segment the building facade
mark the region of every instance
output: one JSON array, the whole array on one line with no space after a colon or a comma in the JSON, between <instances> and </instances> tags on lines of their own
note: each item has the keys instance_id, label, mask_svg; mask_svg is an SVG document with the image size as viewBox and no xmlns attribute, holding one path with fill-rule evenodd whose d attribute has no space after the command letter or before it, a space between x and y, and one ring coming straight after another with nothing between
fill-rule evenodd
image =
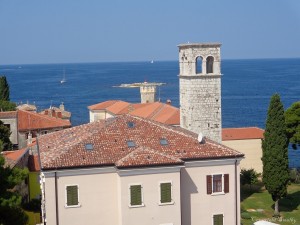
<instances>
[{"instance_id":1,"label":"building facade","mask_svg":"<svg viewBox=\"0 0 300 225\"><path fill-rule=\"evenodd\" d=\"M184 129L176 127L172 127L141 118L128 115L122 115L116 117L76 127L41 136L38 141L41 161L43 210L45 224L99 224L136 225L142 223L146 225L155 224L161 225L224 224L240 224L239 164L243 154L209 140L204 143L199 143L195 134Z\"/></svg>"}]
</instances>

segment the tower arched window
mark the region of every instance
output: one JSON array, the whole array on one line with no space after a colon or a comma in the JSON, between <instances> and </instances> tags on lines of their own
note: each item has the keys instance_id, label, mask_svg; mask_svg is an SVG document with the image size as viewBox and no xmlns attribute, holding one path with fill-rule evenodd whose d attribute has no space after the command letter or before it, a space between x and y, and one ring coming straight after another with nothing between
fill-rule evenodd
<instances>
[{"instance_id":1,"label":"tower arched window","mask_svg":"<svg viewBox=\"0 0 300 225\"><path fill-rule=\"evenodd\" d=\"M200 56L199 55L196 59L196 74L201 74L203 72L202 68L202 64L203 58Z\"/></svg>"},{"instance_id":2,"label":"tower arched window","mask_svg":"<svg viewBox=\"0 0 300 225\"><path fill-rule=\"evenodd\" d=\"M207 73L213 73L213 69L214 59L212 56L208 56L206 60L206 69Z\"/></svg>"}]
</instances>

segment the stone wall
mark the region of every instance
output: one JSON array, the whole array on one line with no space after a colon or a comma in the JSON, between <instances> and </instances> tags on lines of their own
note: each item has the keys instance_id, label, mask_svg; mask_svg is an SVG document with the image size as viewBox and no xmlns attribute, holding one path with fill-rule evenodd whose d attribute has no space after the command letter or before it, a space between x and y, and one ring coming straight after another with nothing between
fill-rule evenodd
<instances>
[{"instance_id":1,"label":"stone wall","mask_svg":"<svg viewBox=\"0 0 300 225\"><path fill-rule=\"evenodd\" d=\"M221 130L222 126L221 119L221 87L220 44L186 44L182 45L179 45L179 62L180 72L179 76L180 84L180 126L196 133L201 133L205 136L217 142L221 143ZM210 69L207 62L211 60L211 67ZM202 66L200 72L196 70ZM200 63L202 65L196 65Z\"/></svg>"}]
</instances>

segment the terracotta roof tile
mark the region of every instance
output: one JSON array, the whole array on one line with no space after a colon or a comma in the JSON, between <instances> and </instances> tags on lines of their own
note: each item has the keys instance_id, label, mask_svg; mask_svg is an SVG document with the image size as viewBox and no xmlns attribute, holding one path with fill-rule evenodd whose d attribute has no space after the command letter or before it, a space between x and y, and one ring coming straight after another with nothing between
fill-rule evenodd
<instances>
[{"instance_id":1,"label":"terracotta roof tile","mask_svg":"<svg viewBox=\"0 0 300 225\"><path fill-rule=\"evenodd\" d=\"M167 155L162 153L158 151L156 151L146 147L139 147L118 161L116 162L116 166L119 167L131 167L155 165L160 165L179 164L183 164L183 161L178 158Z\"/></svg>"},{"instance_id":2,"label":"terracotta roof tile","mask_svg":"<svg viewBox=\"0 0 300 225\"><path fill-rule=\"evenodd\" d=\"M41 161L43 169L60 168L83 167L112 165L127 166L144 166L179 163L182 160L240 157L244 155L227 147L216 143L207 139L204 144L199 144L197 140L197 135L193 133L177 127L175 128L142 118L129 115L123 115L103 121L103 120L47 134L42 136L38 139ZM160 138L166 138L168 145L160 145ZM128 147L127 142L130 140L135 142L135 147ZM153 156L152 161L147 159L147 155ZM91 150L86 149L86 144L90 144ZM128 122L133 122L133 127L128 126Z\"/></svg>"},{"instance_id":3,"label":"terracotta roof tile","mask_svg":"<svg viewBox=\"0 0 300 225\"><path fill-rule=\"evenodd\" d=\"M71 126L71 125L70 121L57 118L51 117L33 112L18 110L18 130L22 131L29 130L45 129L52 128L66 128Z\"/></svg>"},{"instance_id":4,"label":"terracotta roof tile","mask_svg":"<svg viewBox=\"0 0 300 225\"><path fill-rule=\"evenodd\" d=\"M15 118L17 117L17 111L7 111L5 112L0 112L0 119L4 119Z\"/></svg>"},{"instance_id":5,"label":"terracotta roof tile","mask_svg":"<svg viewBox=\"0 0 300 225\"><path fill-rule=\"evenodd\" d=\"M28 148L23 148L23 149L11 151L3 151L1 154L4 156L5 160L5 164L6 166L10 166L11 168L15 166L18 162L29 150Z\"/></svg>"},{"instance_id":6,"label":"terracotta roof tile","mask_svg":"<svg viewBox=\"0 0 300 225\"><path fill-rule=\"evenodd\" d=\"M103 102L93 105L87 107L91 110L106 110L116 115L121 114L121 112L125 110L131 105L130 103L118 100L111 100ZM128 110L124 112L127 113L128 111Z\"/></svg>"},{"instance_id":7,"label":"terracotta roof tile","mask_svg":"<svg viewBox=\"0 0 300 225\"><path fill-rule=\"evenodd\" d=\"M233 140L252 139L260 139L264 138L263 133L264 135L264 130L257 127L246 127L242 128L223 128L222 131L222 141Z\"/></svg>"}]
</instances>

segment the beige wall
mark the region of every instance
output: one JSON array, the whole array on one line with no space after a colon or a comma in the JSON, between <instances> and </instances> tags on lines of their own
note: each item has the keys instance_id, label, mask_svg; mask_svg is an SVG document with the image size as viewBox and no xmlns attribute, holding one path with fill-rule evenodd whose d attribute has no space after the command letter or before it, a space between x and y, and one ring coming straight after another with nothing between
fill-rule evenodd
<instances>
[{"instance_id":1,"label":"beige wall","mask_svg":"<svg viewBox=\"0 0 300 225\"><path fill-rule=\"evenodd\" d=\"M168 224L179 225L181 224L180 181L180 174L179 170L176 172L169 172L167 173L162 170L158 173L154 173L142 175L121 175L120 180L120 211L122 212L120 224L125 225L153 225ZM130 207L130 192L129 187L134 184L138 184L142 185L142 193L144 206L138 207ZM172 197L173 203L166 205L160 205L160 191L159 184L162 182L172 182Z\"/></svg>"},{"instance_id":2,"label":"beige wall","mask_svg":"<svg viewBox=\"0 0 300 225\"><path fill-rule=\"evenodd\" d=\"M181 166L124 170L116 170L115 168L79 169L71 171L61 171L57 173L59 224L65 224L80 225L84 224L95 225L160 225L164 224L181 225L213 224L213 214L224 214L224 224L229 224L231 225L240 224L240 207L239 166L235 169L236 160L232 159L225 160L204 161L192 162L186 162L185 167ZM56 225L56 219L55 183L54 172L44 172L45 176L46 206L47 225ZM216 195L208 195L206 187L206 175L219 174L226 174L229 173L229 193ZM65 189L66 185L79 185L79 197L80 207L68 208L65 205ZM141 184L142 186L143 206L135 207L130 207L130 185ZM172 182L172 204L160 205L160 190L159 186L161 182ZM238 213L238 220L236 224L236 210ZM237 174L237 180L235 183L235 174Z\"/></svg>"},{"instance_id":3,"label":"beige wall","mask_svg":"<svg viewBox=\"0 0 300 225\"><path fill-rule=\"evenodd\" d=\"M205 161L206 166L201 166L201 163L197 163L193 165L193 163L186 163L186 168L181 170L181 178L182 224L185 225L190 225L205 224L209 225L213 224L213 214L224 214L224 224L233 225L240 224L240 205L239 168L237 168L237 183L235 183L235 161L231 160L231 164L228 165L228 161L224 161L220 161L217 166L214 162ZM229 193L215 195L211 194L207 194L206 180L206 176L213 174L229 174ZM236 224L236 211L239 212L237 216L238 220ZM238 196L236 200L236 192Z\"/></svg>"},{"instance_id":4,"label":"beige wall","mask_svg":"<svg viewBox=\"0 0 300 225\"><path fill-rule=\"evenodd\" d=\"M97 121L101 119L105 119L113 117L114 115L111 114L104 110L98 111L94 111L90 110L89 113L90 118L90 122L92 122Z\"/></svg>"},{"instance_id":5,"label":"beige wall","mask_svg":"<svg viewBox=\"0 0 300 225\"><path fill-rule=\"evenodd\" d=\"M223 141L222 144L236 150L245 154L245 158L241 161L241 168L248 169L249 169L253 168L256 172L261 173L262 173L262 163L261 158L262 156L261 139L249 139L247 140L239 140Z\"/></svg>"},{"instance_id":6,"label":"beige wall","mask_svg":"<svg viewBox=\"0 0 300 225\"><path fill-rule=\"evenodd\" d=\"M113 225L118 224L118 208L117 185L117 173L94 174L88 175L64 176L60 176L58 172L58 178L57 180L58 192L59 224L64 225L70 224L75 225L81 225L85 224L94 225ZM46 209L47 225L55 225L56 223L55 189L55 179L52 173L52 177L46 174L45 188L46 192L45 196L46 204ZM65 207L65 200L66 202L65 189L66 185L79 185L79 197L80 207Z\"/></svg>"}]
</instances>

